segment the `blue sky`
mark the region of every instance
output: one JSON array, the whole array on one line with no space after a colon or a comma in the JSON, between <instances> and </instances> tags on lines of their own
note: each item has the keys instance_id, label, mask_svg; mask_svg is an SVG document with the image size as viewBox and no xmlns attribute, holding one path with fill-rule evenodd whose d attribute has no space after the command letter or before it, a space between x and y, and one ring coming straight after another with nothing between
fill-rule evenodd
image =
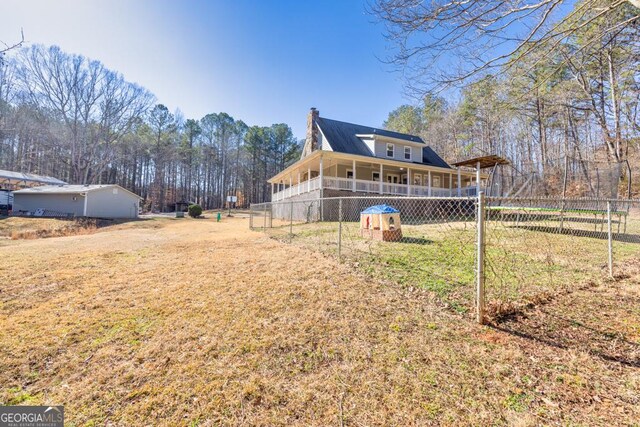
<instances>
[{"instance_id":1,"label":"blue sky","mask_svg":"<svg viewBox=\"0 0 640 427\"><path fill-rule=\"evenodd\" d=\"M207 113L224 111L252 125L266 125L283 122L289 124L297 137L304 137L308 107L318 107L322 116L379 127L390 111L409 100L403 97L401 78L378 59L387 55L382 25L373 23L374 18L366 13L364 0L321 1L301 0L264 1L252 0L181 1L147 0L1 0L0 9L3 23L0 27L0 40L8 44L18 38L22 27L28 42L60 46L63 50L96 59L151 91L172 110L179 108L186 118L200 118Z\"/></svg>"}]
</instances>

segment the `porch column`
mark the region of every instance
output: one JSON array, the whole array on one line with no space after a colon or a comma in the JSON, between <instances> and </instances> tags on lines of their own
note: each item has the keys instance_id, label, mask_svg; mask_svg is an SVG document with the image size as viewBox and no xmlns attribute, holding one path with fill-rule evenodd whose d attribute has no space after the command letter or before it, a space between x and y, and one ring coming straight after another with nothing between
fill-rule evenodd
<instances>
[{"instance_id":1,"label":"porch column","mask_svg":"<svg viewBox=\"0 0 640 427\"><path fill-rule=\"evenodd\" d=\"M458 196L459 198L462 194L461 189L461 171L459 165L457 168L457 184Z\"/></svg>"},{"instance_id":2,"label":"porch column","mask_svg":"<svg viewBox=\"0 0 640 427\"><path fill-rule=\"evenodd\" d=\"M431 172L429 169L428 174L428 196L431 197L432 195L432 181Z\"/></svg>"},{"instance_id":3,"label":"porch column","mask_svg":"<svg viewBox=\"0 0 640 427\"><path fill-rule=\"evenodd\" d=\"M307 192L309 192L311 191L310 187L311 173L310 165L308 168L307 175Z\"/></svg>"},{"instance_id":4,"label":"porch column","mask_svg":"<svg viewBox=\"0 0 640 427\"><path fill-rule=\"evenodd\" d=\"M476 195L477 195L480 193L481 189L481 181L480 162L477 162L476 171L476 186L477 190Z\"/></svg>"},{"instance_id":5,"label":"porch column","mask_svg":"<svg viewBox=\"0 0 640 427\"><path fill-rule=\"evenodd\" d=\"M449 195L452 196L453 196L453 190L452 192L453 186L453 175L451 172L450 175L449 188L450 192Z\"/></svg>"},{"instance_id":6,"label":"porch column","mask_svg":"<svg viewBox=\"0 0 640 427\"><path fill-rule=\"evenodd\" d=\"M320 172L319 170L320 187L321 189L324 188L324 184L323 179L324 175L323 168L324 170L323 163L323 158L321 154L320 159Z\"/></svg>"},{"instance_id":7,"label":"porch column","mask_svg":"<svg viewBox=\"0 0 640 427\"><path fill-rule=\"evenodd\" d=\"M384 165L380 164L379 169L379 194L383 194L383 166Z\"/></svg>"},{"instance_id":8,"label":"porch column","mask_svg":"<svg viewBox=\"0 0 640 427\"><path fill-rule=\"evenodd\" d=\"M271 186L271 199L273 202L275 192L274 189L274 184L272 181Z\"/></svg>"},{"instance_id":9,"label":"porch column","mask_svg":"<svg viewBox=\"0 0 640 427\"><path fill-rule=\"evenodd\" d=\"M411 194L411 171L408 167L407 169L407 195L410 196Z\"/></svg>"},{"instance_id":10,"label":"porch column","mask_svg":"<svg viewBox=\"0 0 640 427\"><path fill-rule=\"evenodd\" d=\"M352 162L352 172L353 170L352 177L352 191L355 192L356 190L356 162L354 159Z\"/></svg>"},{"instance_id":11,"label":"porch column","mask_svg":"<svg viewBox=\"0 0 640 427\"><path fill-rule=\"evenodd\" d=\"M290 174L289 179L289 195L290 197L293 196L293 190L292 185L293 181L292 178L292 174Z\"/></svg>"},{"instance_id":12,"label":"porch column","mask_svg":"<svg viewBox=\"0 0 640 427\"><path fill-rule=\"evenodd\" d=\"M298 171L298 182L297 186L298 192L297 190L298 196L301 192L301 174L299 170Z\"/></svg>"}]
</instances>

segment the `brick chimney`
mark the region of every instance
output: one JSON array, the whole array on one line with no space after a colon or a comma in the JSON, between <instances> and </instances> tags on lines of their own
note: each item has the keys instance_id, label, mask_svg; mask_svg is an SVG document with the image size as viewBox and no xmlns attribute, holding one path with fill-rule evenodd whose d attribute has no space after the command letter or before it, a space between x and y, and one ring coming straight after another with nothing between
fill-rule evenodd
<instances>
[{"instance_id":1,"label":"brick chimney","mask_svg":"<svg viewBox=\"0 0 640 427\"><path fill-rule=\"evenodd\" d=\"M303 150L302 157L304 157L319 149L318 142L318 128L316 120L319 118L319 111L314 107L312 107L309 112L307 118L307 128L305 144Z\"/></svg>"}]
</instances>

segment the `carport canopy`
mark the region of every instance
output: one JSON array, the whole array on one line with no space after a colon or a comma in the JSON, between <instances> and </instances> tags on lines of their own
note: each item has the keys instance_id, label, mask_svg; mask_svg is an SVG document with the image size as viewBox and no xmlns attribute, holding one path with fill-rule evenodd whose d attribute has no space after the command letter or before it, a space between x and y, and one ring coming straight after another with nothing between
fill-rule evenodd
<instances>
[{"instance_id":1,"label":"carport canopy","mask_svg":"<svg viewBox=\"0 0 640 427\"><path fill-rule=\"evenodd\" d=\"M44 185L63 185L67 183L57 178L48 176L44 176L27 173L3 170L0 170L0 189L11 190L16 190L24 188L29 188Z\"/></svg>"},{"instance_id":2,"label":"carport canopy","mask_svg":"<svg viewBox=\"0 0 640 427\"><path fill-rule=\"evenodd\" d=\"M499 165L507 165L511 163L508 160L500 156L494 155L486 155L465 160L457 162L452 164L452 166L461 167L467 167L478 168L483 169L493 167Z\"/></svg>"}]
</instances>

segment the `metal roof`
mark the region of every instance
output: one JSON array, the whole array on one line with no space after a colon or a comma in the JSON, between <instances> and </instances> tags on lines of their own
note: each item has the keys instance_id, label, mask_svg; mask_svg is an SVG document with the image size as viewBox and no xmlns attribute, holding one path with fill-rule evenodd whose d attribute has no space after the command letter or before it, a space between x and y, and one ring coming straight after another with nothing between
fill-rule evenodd
<instances>
[{"instance_id":1,"label":"metal roof","mask_svg":"<svg viewBox=\"0 0 640 427\"><path fill-rule=\"evenodd\" d=\"M403 140L423 145L421 162L409 162L412 163L430 165L445 168L451 167L429 147L424 142L420 137L401 133L324 118L319 116L315 121L330 145L333 151L342 153L360 155L370 157L376 157L358 135L376 135Z\"/></svg>"},{"instance_id":2,"label":"metal roof","mask_svg":"<svg viewBox=\"0 0 640 427\"><path fill-rule=\"evenodd\" d=\"M102 189L114 187L121 189L140 198L141 197L116 184L104 184L102 185L53 185L36 187L15 191L14 194L76 194L85 193Z\"/></svg>"},{"instance_id":3,"label":"metal roof","mask_svg":"<svg viewBox=\"0 0 640 427\"><path fill-rule=\"evenodd\" d=\"M486 155L457 162L452 164L455 166L466 166L476 168L480 162L480 169L491 167L498 165L507 165L511 163L508 160L502 157L495 155Z\"/></svg>"},{"instance_id":4,"label":"metal roof","mask_svg":"<svg viewBox=\"0 0 640 427\"><path fill-rule=\"evenodd\" d=\"M43 176L34 174L11 171L4 170L0 170L0 184L19 185L27 186L47 184L52 185L63 185L67 183L57 178L47 176Z\"/></svg>"}]
</instances>

